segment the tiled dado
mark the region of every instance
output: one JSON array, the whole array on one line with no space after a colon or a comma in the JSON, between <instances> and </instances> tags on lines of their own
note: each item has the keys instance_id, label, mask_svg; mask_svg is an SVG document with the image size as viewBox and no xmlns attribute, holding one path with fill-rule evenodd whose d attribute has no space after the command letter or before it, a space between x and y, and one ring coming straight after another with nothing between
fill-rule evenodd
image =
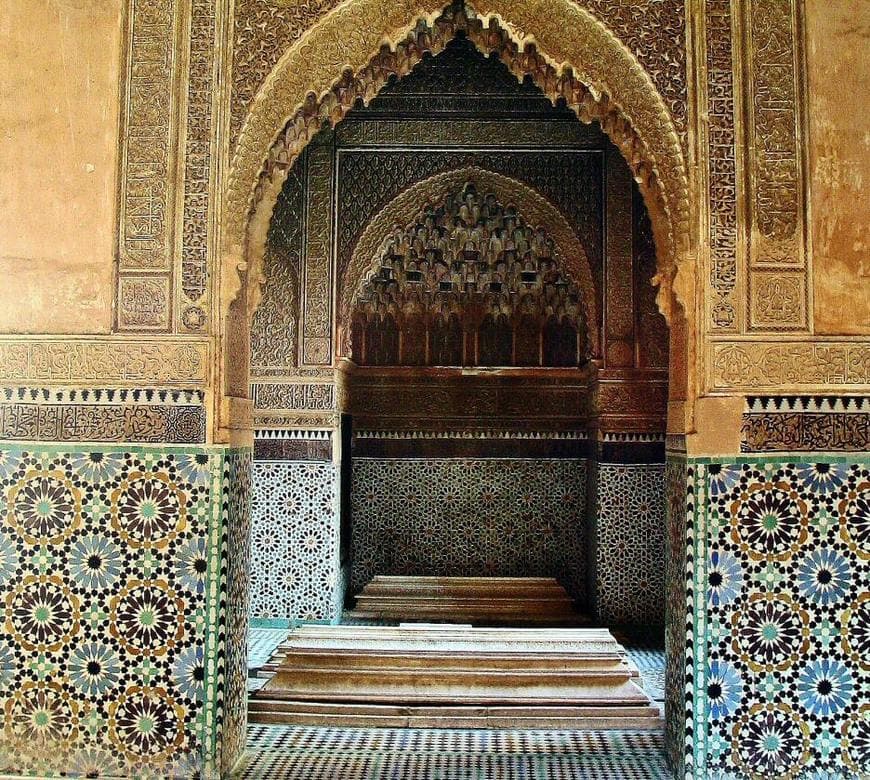
<instances>
[{"instance_id":1,"label":"tiled dado","mask_svg":"<svg viewBox=\"0 0 870 780\"><path fill-rule=\"evenodd\" d=\"M356 593L376 574L421 574L451 576L549 576L558 578L575 599L586 600L586 459L438 458L412 459L354 458L351 494L352 526L352 560L351 587Z\"/></svg>"},{"instance_id":2,"label":"tiled dado","mask_svg":"<svg viewBox=\"0 0 870 780\"><path fill-rule=\"evenodd\" d=\"M248 507L250 451L195 447L103 447L96 449L4 444L0 446L0 488L4 500L0 525L0 606L4 628L0 634L0 773L48 776L60 772L89 777L216 777L236 761L244 740Z\"/></svg>"},{"instance_id":3,"label":"tiled dado","mask_svg":"<svg viewBox=\"0 0 870 780\"><path fill-rule=\"evenodd\" d=\"M253 463L251 589L250 613L252 620L261 624L288 624L295 621L335 621L340 617L344 596L344 587L340 561L340 527L338 469L333 463L295 460L258 460ZM308 444L322 442L318 439L307 439Z\"/></svg>"},{"instance_id":4,"label":"tiled dado","mask_svg":"<svg viewBox=\"0 0 870 780\"><path fill-rule=\"evenodd\" d=\"M664 622L664 599L665 577L663 568L665 524L664 487L664 463L596 463L590 483L590 541L594 571L591 577L595 590L592 600L597 621L603 624L662 626Z\"/></svg>"},{"instance_id":5,"label":"tiled dado","mask_svg":"<svg viewBox=\"0 0 870 780\"><path fill-rule=\"evenodd\" d=\"M685 590L669 593L670 620L680 635L679 614L685 615L686 665L683 670L669 669L670 701L688 704L682 729L684 754L679 757L680 728L669 723L670 756L686 763L686 776L743 778L866 777L870 772L870 597L870 461L818 454L778 457L747 456L730 462L690 461L686 521Z\"/></svg>"}]
</instances>

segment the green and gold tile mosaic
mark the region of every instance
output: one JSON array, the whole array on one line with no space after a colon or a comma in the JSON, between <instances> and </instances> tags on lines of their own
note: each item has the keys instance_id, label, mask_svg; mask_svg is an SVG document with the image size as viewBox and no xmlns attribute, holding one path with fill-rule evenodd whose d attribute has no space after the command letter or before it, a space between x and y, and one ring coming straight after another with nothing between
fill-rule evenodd
<instances>
[{"instance_id":1,"label":"green and gold tile mosaic","mask_svg":"<svg viewBox=\"0 0 870 780\"><path fill-rule=\"evenodd\" d=\"M214 776L238 755L246 724L224 717L224 710L244 713L244 639L247 628L247 529L250 452L216 447L138 447L86 449L18 444L0 448L0 488L3 498L0 532L0 605L4 629L0 641L0 708L4 723L0 738L0 772L48 775L63 771L89 776Z\"/></svg>"}]
</instances>

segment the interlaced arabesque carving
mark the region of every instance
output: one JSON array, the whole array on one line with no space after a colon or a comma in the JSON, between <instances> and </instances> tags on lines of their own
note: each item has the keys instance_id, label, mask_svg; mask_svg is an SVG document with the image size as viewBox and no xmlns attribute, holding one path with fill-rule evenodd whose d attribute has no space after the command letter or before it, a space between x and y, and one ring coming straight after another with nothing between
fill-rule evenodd
<instances>
[{"instance_id":1,"label":"interlaced arabesque carving","mask_svg":"<svg viewBox=\"0 0 870 780\"><path fill-rule=\"evenodd\" d=\"M306 30L341 0L296 0L292 2L279 4L265 0L236 0L234 17L235 27L233 46L233 76L231 110L231 139L235 142L246 113L258 89L287 48L302 36Z\"/></svg>"},{"instance_id":2,"label":"interlaced arabesque carving","mask_svg":"<svg viewBox=\"0 0 870 780\"><path fill-rule=\"evenodd\" d=\"M583 0L583 4L609 27L631 51L647 71L666 104L685 145L688 122L687 114L688 96L685 35L686 35L685 1L679 0Z\"/></svg>"},{"instance_id":3,"label":"interlaced arabesque carving","mask_svg":"<svg viewBox=\"0 0 870 780\"><path fill-rule=\"evenodd\" d=\"M278 199L270 227L264 260L264 278L269 282L263 286L262 299L253 319L251 331L251 375L264 376L284 373L297 364L297 328L299 308L299 276L301 267L302 239L303 166L297 164L290 174Z\"/></svg>"},{"instance_id":4,"label":"interlaced arabesque carving","mask_svg":"<svg viewBox=\"0 0 870 780\"><path fill-rule=\"evenodd\" d=\"M438 53L461 31L481 50L495 52L518 79L530 76L552 101L561 100L586 124L597 120L628 162L652 213L666 215L671 205L665 202L651 153L630 121L606 93L590 89L576 77L570 67L558 70L528 41L521 50L507 30L493 17L486 28L480 19L469 16L465 9L449 9L430 25L423 18L394 49L385 44L370 62L358 72L345 70L330 90L320 98L311 92L271 146L254 192L254 208L281 181L305 146L325 123L333 125L340 121L358 99L367 104L392 77L405 75L428 53ZM667 249L661 253L665 263L673 259L673 235L666 228L671 218L655 220L657 242Z\"/></svg>"},{"instance_id":5,"label":"interlaced arabesque carving","mask_svg":"<svg viewBox=\"0 0 870 780\"><path fill-rule=\"evenodd\" d=\"M466 183L462 190L450 194L442 205L427 204L412 225L395 225L383 245L379 263L357 297L352 329L353 357L359 365L577 365L586 361L587 351L581 292L556 264L553 241L543 227L530 227L512 205L503 206L493 193L479 192L473 183Z\"/></svg>"},{"instance_id":6,"label":"interlaced arabesque carving","mask_svg":"<svg viewBox=\"0 0 870 780\"><path fill-rule=\"evenodd\" d=\"M686 133L687 115L687 95L685 49L685 6L683 0L625 0L615 3L610 0L586 0L584 5L619 37L644 66L664 99L682 136ZM236 0L234 19L233 72L231 134L234 143L254 96L283 53L315 22L338 4L338 0L295 0L291 3L278 3L261 0Z\"/></svg>"}]
</instances>

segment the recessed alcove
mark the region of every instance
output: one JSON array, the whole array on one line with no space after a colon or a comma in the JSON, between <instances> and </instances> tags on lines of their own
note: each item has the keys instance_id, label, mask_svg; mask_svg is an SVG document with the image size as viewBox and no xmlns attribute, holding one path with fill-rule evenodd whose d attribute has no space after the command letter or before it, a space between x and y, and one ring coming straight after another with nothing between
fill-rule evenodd
<instances>
[{"instance_id":1,"label":"recessed alcove","mask_svg":"<svg viewBox=\"0 0 870 780\"><path fill-rule=\"evenodd\" d=\"M406 78L392 78L368 105L357 104L335 128L321 131L294 164L279 196L268 233L262 294L252 330L252 378L258 436L255 451L252 618L256 621L340 621L342 610L374 575L554 576L575 599L577 609L598 624L661 627L664 586L664 424L667 393L668 329L655 304L655 252L648 214L627 165L597 124L583 124L561 103L553 105L528 78L520 83L495 56L485 56L460 32L438 56L426 55ZM327 252L336 286L333 303L344 435L290 443L280 429L293 376L306 372L305 323L312 319L305 287L316 284L309 258ZM314 517L324 505L332 518Z\"/></svg>"}]
</instances>

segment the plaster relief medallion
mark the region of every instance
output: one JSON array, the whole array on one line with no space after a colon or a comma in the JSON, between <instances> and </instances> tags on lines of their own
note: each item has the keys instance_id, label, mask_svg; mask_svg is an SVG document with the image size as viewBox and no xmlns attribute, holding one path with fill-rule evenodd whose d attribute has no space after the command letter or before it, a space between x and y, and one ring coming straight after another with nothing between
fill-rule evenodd
<instances>
[{"instance_id":1,"label":"plaster relief medallion","mask_svg":"<svg viewBox=\"0 0 870 780\"><path fill-rule=\"evenodd\" d=\"M204 310L198 306L192 306L185 309L182 315L182 322L186 329L193 331L201 329L204 325L206 321L206 315Z\"/></svg>"},{"instance_id":2,"label":"plaster relief medallion","mask_svg":"<svg viewBox=\"0 0 870 780\"><path fill-rule=\"evenodd\" d=\"M132 472L127 479L122 480L119 488L111 493L111 508L112 526L120 535L123 541L134 547L150 547L163 548L187 527L186 497L164 473L146 474L139 472Z\"/></svg>"},{"instance_id":3,"label":"plaster relief medallion","mask_svg":"<svg viewBox=\"0 0 870 780\"><path fill-rule=\"evenodd\" d=\"M170 315L169 298L169 278L148 276L143 278L133 277L121 277L119 284L119 324L121 328L153 330L168 328Z\"/></svg>"}]
</instances>

